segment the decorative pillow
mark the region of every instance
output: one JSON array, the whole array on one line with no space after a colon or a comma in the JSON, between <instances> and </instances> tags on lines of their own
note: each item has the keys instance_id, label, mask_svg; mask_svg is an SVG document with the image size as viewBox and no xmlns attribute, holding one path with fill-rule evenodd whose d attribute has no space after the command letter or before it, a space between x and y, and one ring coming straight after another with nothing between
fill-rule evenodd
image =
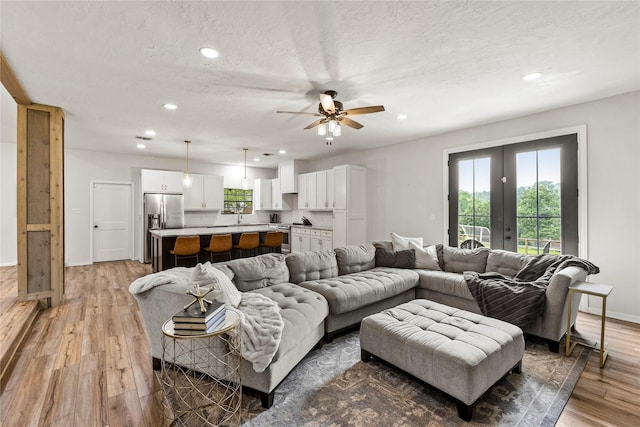
<instances>
[{"instance_id":1,"label":"decorative pillow","mask_svg":"<svg viewBox=\"0 0 640 427\"><path fill-rule=\"evenodd\" d=\"M416 261L416 255L414 251L410 249L398 251L389 250L380 248L376 248L375 256L376 264L375 262L376 267L410 268L414 268Z\"/></svg>"},{"instance_id":2,"label":"decorative pillow","mask_svg":"<svg viewBox=\"0 0 640 427\"><path fill-rule=\"evenodd\" d=\"M379 248L387 250L393 250L393 247L391 242L390 240L388 241L374 241L372 242L373 246L377 249Z\"/></svg>"},{"instance_id":3,"label":"decorative pillow","mask_svg":"<svg viewBox=\"0 0 640 427\"><path fill-rule=\"evenodd\" d=\"M462 249L454 247L446 246L443 249L443 255L445 268L444 269L445 271L457 273L462 273L466 271L472 271L480 273L485 272L488 255L490 251L488 248L466 249Z\"/></svg>"},{"instance_id":4,"label":"decorative pillow","mask_svg":"<svg viewBox=\"0 0 640 427\"><path fill-rule=\"evenodd\" d=\"M238 307L242 296L241 292L239 291L224 272L219 269L212 266L210 262L203 264L197 264L191 274L191 283L197 283L201 286L207 287L211 287L215 290L219 291L215 298L218 302L222 302L233 307Z\"/></svg>"},{"instance_id":5,"label":"decorative pillow","mask_svg":"<svg viewBox=\"0 0 640 427\"><path fill-rule=\"evenodd\" d=\"M290 276L285 260L285 255L278 253L270 253L253 257L234 260L229 262L228 265L235 274L234 280L237 287L240 291L245 292L281 283L288 283Z\"/></svg>"},{"instance_id":6,"label":"decorative pillow","mask_svg":"<svg viewBox=\"0 0 640 427\"><path fill-rule=\"evenodd\" d=\"M331 250L325 250L321 251L308 251L288 254L286 257L286 263L289 270L291 283L297 284L304 281L324 279L338 276L338 268L335 251Z\"/></svg>"},{"instance_id":7,"label":"decorative pillow","mask_svg":"<svg viewBox=\"0 0 640 427\"><path fill-rule=\"evenodd\" d=\"M415 253L415 268L420 268L432 270L441 271L439 264L436 246L432 245L428 246L424 248L420 246L413 242L409 242L409 246Z\"/></svg>"},{"instance_id":8,"label":"decorative pillow","mask_svg":"<svg viewBox=\"0 0 640 427\"><path fill-rule=\"evenodd\" d=\"M526 255L508 251L495 249L497 250L492 250L488 256L486 268L485 272L496 272L513 278L527 263L531 257Z\"/></svg>"},{"instance_id":9,"label":"decorative pillow","mask_svg":"<svg viewBox=\"0 0 640 427\"><path fill-rule=\"evenodd\" d=\"M352 246L339 247L335 248L336 257L339 275L344 275L346 274L369 270L375 267L375 248L371 245L350 245Z\"/></svg>"},{"instance_id":10,"label":"decorative pillow","mask_svg":"<svg viewBox=\"0 0 640 427\"><path fill-rule=\"evenodd\" d=\"M409 242L412 241L421 247L423 246L423 237L404 237L392 232L390 234L393 251L394 249L396 251L409 249Z\"/></svg>"}]
</instances>

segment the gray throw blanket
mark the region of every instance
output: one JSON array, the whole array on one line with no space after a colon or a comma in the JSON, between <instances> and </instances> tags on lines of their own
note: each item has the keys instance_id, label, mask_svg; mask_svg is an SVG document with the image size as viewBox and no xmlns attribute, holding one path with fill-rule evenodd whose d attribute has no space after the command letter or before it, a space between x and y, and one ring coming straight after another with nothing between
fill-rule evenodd
<instances>
[{"instance_id":1,"label":"gray throw blanket","mask_svg":"<svg viewBox=\"0 0 640 427\"><path fill-rule=\"evenodd\" d=\"M485 316L496 318L513 324L524 330L537 316L541 316L544 308L546 289L554 273L568 266L576 266L584 269L589 274L596 274L600 271L597 266L586 260L570 255L540 255L532 258L513 278L494 272L483 273L471 272L465 272L464 277L471 292Z\"/></svg>"}]
</instances>

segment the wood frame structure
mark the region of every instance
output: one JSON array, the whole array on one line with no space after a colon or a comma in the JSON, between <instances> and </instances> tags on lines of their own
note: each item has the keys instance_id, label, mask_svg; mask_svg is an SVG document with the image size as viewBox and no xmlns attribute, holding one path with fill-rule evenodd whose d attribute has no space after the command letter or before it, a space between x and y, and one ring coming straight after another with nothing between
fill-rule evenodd
<instances>
[{"instance_id":1,"label":"wood frame structure","mask_svg":"<svg viewBox=\"0 0 640 427\"><path fill-rule=\"evenodd\" d=\"M37 300L47 307L61 305L64 301L64 114L61 108L36 104L24 105L18 103L17 176L18 292L18 297L20 301Z\"/></svg>"}]
</instances>

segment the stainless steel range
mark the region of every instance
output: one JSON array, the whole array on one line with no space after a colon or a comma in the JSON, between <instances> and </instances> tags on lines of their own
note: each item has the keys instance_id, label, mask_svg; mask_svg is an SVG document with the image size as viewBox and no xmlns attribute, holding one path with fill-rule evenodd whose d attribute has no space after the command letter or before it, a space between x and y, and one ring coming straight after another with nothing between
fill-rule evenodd
<instances>
[{"instance_id":1,"label":"stainless steel range","mask_svg":"<svg viewBox=\"0 0 640 427\"><path fill-rule=\"evenodd\" d=\"M281 251L283 254L287 254L291 252L290 237L290 224L278 224L277 229L283 233L283 242L281 247Z\"/></svg>"}]
</instances>

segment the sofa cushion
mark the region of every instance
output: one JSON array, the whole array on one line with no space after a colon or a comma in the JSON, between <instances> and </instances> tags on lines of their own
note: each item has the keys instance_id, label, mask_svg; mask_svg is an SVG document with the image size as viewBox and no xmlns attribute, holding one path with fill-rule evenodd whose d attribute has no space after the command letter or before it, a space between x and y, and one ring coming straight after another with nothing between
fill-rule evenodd
<instances>
[{"instance_id":1,"label":"sofa cushion","mask_svg":"<svg viewBox=\"0 0 640 427\"><path fill-rule=\"evenodd\" d=\"M415 268L425 268L427 269L441 271L439 264L436 246L433 245L424 247L424 248L419 246L413 242L409 243L410 248L415 251Z\"/></svg>"},{"instance_id":2,"label":"sofa cushion","mask_svg":"<svg viewBox=\"0 0 640 427\"><path fill-rule=\"evenodd\" d=\"M530 258L530 256L509 251L501 250L491 250L487 259L486 272L495 272L507 276L512 277L526 265Z\"/></svg>"},{"instance_id":3,"label":"sofa cushion","mask_svg":"<svg viewBox=\"0 0 640 427\"><path fill-rule=\"evenodd\" d=\"M421 269L422 270L415 270L419 276L419 288L448 295L451 295L476 302L468 287L463 275L444 271L437 271Z\"/></svg>"},{"instance_id":4,"label":"sofa cushion","mask_svg":"<svg viewBox=\"0 0 640 427\"><path fill-rule=\"evenodd\" d=\"M331 314L339 314L349 312L368 305L400 294L415 287L418 282L418 274L413 270L382 267L376 267L370 270L314 281L302 282L298 285L314 291L325 297L328 303Z\"/></svg>"},{"instance_id":5,"label":"sofa cushion","mask_svg":"<svg viewBox=\"0 0 640 427\"><path fill-rule=\"evenodd\" d=\"M298 283L309 280L315 280L338 276L338 266L335 252L332 250L324 250L322 251L309 251L296 253L292 253L286 256L286 261L289 271L291 283Z\"/></svg>"},{"instance_id":6,"label":"sofa cushion","mask_svg":"<svg viewBox=\"0 0 640 427\"><path fill-rule=\"evenodd\" d=\"M376 248L375 253L375 263L376 267L410 268L414 268L416 261L416 253L412 249L397 251L389 250L380 248Z\"/></svg>"},{"instance_id":7,"label":"sofa cushion","mask_svg":"<svg viewBox=\"0 0 640 427\"><path fill-rule=\"evenodd\" d=\"M234 273L234 281L236 286L239 290L244 292L281 283L285 283L289 281L289 272L285 260L285 255L277 253L271 253L249 258L238 259L228 262L228 266Z\"/></svg>"},{"instance_id":8,"label":"sofa cushion","mask_svg":"<svg viewBox=\"0 0 640 427\"><path fill-rule=\"evenodd\" d=\"M364 271L371 269L375 267L375 248L371 245L361 245L357 246L353 246L339 247L334 249L336 254L339 275L341 275Z\"/></svg>"},{"instance_id":9,"label":"sofa cushion","mask_svg":"<svg viewBox=\"0 0 640 427\"><path fill-rule=\"evenodd\" d=\"M444 269L445 271L457 273L462 273L466 271L473 271L481 273L485 271L488 257L490 250L487 248L467 249L463 249L447 246L443 248Z\"/></svg>"},{"instance_id":10,"label":"sofa cushion","mask_svg":"<svg viewBox=\"0 0 640 427\"><path fill-rule=\"evenodd\" d=\"M393 250L393 245L392 247L391 241L375 241L371 244L377 249L379 248L387 250Z\"/></svg>"},{"instance_id":11,"label":"sofa cushion","mask_svg":"<svg viewBox=\"0 0 640 427\"><path fill-rule=\"evenodd\" d=\"M279 360L281 356L285 355L302 341L305 335L322 323L329 313L327 302L321 295L291 283L283 283L258 289L252 291L266 296L278 304L284 324L280 345L271 363Z\"/></svg>"},{"instance_id":12,"label":"sofa cushion","mask_svg":"<svg viewBox=\"0 0 640 427\"><path fill-rule=\"evenodd\" d=\"M423 237L409 237L401 236L397 234L392 232L390 235L393 250L404 250L409 249L409 242L413 242L420 246L423 246Z\"/></svg>"}]
</instances>

